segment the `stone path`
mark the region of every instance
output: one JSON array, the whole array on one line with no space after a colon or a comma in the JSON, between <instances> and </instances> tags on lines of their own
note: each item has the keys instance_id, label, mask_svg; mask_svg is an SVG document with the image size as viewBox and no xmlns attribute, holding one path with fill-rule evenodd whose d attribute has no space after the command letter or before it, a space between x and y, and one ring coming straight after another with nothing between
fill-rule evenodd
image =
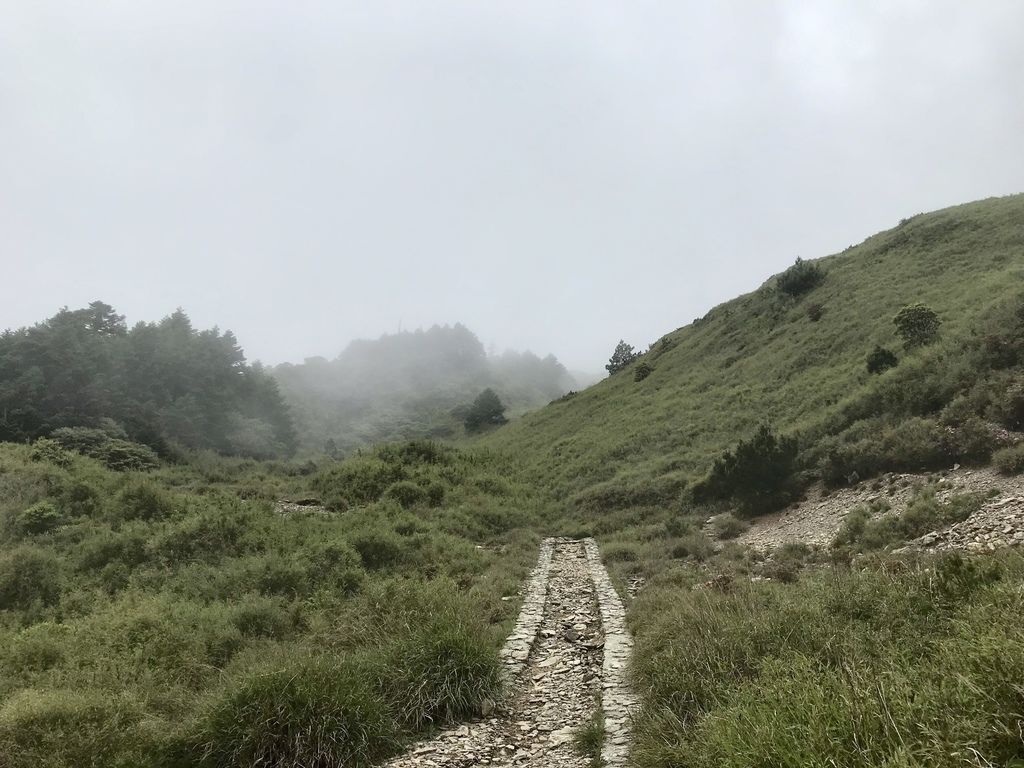
<instances>
[{"instance_id":1,"label":"stone path","mask_svg":"<svg viewBox=\"0 0 1024 768\"><path fill-rule=\"evenodd\" d=\"M387 768L462 768L485 765L524 768L589 768L590 760L578 754L573 741L576 730L589 723L594 713L604 705L607 734L602 756L609 768L624 765L628 748L629 720L635 702L626 685L625 668L632 646L625 627L623 607L600 561L597 545L591 540L548 539L543 543L537 565L529 581L519 618L501 653L509 696L487 719L448 730L386 764Z\"/></svg>"}]
</instances>

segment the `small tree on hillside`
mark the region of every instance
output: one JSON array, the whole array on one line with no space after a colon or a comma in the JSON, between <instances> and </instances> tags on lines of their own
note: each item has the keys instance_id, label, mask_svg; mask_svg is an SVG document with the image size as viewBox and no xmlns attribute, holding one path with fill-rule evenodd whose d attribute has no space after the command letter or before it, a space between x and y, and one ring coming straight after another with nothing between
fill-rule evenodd
<instances>
[{"instance_id":1,"label":"small tree on hillside","mask_svg":"<svg viewBox=\"0 0 1024 768\"><path fill-rule=\"evenodd\" d=\"M795 475L798 446L797 440L792 437L776 435L768 425L762 425L749 440L741 440L734 449L726 451L715 462L709 476L695 487L696 500L736 499L747 516L761 514L783 507L793 499L797 490Z\"/></svg>"},{"instance_id":2,"label":"small tree on hillside","mask_svg":"<svg viewBox=\"0 0 1024 768\"><path fill-rule=\"evenodd\" d=\"M496 393L488 387L479 394L465 416L464 424L468 432L476 432L490 426L499 426L506 423L507 419L504 415L506 408Z\"/></svg>"},{"instance_id":3,"label":"small tree on hillside","mask_svg":"<svg viewBox=\"0 0 1024 768\"><path fill-rule=\"evenodd\" d=\"M935 311L922 303L904 306L893 319L897 333L902 339L906 348L910 349L932 343L937 339L941 321Z\"/></svg>"},{"instance_id":4,"label":"small tree on hillside","mask_svg":"<svg viewBox=\"0 0 1024 768\"><path fill-rule=\"evenodd\" d=\"M605 367L609 374L614 374L626 368L638 358L639 354L635 352L633 346L620 339L608 363Z\"/></svg>"}]
</instances>

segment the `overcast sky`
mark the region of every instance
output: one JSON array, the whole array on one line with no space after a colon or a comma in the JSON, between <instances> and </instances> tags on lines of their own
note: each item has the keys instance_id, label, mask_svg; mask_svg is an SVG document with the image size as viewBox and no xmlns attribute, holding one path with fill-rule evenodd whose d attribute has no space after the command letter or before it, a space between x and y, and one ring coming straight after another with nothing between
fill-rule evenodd
<instances>
[{"instance_id":1,"label":"overcast sky","mask_svg":"<svg viewBox=\"0 0 1024 768\"><path fill-rule=\"evenodd\" d=\"M182 305L198 325L233 329L250 357L274 363L317 354L333 357L349 339L444 322L464 321L488 344L554 354L573 367L599 371L620 336L641 347L786 267L795 257L825 256L917 212L1024 189L1024 4L1018 0L734 2L547 0L219 2L215 0L0 0L0 328L24 325L100 297L136 321L158 319Z\"/></svg>"}]
</instances>

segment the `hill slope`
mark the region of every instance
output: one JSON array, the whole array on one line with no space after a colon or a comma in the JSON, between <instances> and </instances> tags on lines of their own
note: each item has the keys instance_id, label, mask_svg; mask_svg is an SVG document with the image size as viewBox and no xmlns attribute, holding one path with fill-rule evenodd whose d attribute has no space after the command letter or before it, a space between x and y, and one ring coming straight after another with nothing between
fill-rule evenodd
<instances>
[{"instance_id":1,"label":"hill slope","mask_svg":"<svg viewBox=\"0 0 1024 768\"><path fill-rule=\"evenodd\" d=\"M857 401L881 396L888 380L895 389L907 388L899 377L913 379L943 371L978 343L970 341L981 325L1005 324L1000 308L1024 290L1024 194L967 204L913 217L840 253L814 262L826 273L822 283L806 294L795 298L778 291L774 277L755 291L712 309L706 316L661 338L642 358L654 369L647 378L636 382L633 369L624 371L581 393L529 415L487 438L487 443L526 458L537 477L558 493L605 485L628 502L676 492L684 480L698 477L709 468L715 455L752 433L765 420L784 432L802 431L804 449L849 427L860 416L880 415L869 408L856 412ZM894 334L893 317L902 306L919 302L932 306L942 319L942 344L905 355ZM904 358L899 367L877 378L865 372L865 356L877 345L889 346ZM930 412L944 403L940 402L903 403L901 417ZM945 398L970 383L971 370L962 370L960 381L946 383ZM810 305L819 305L821 317L815 321Z\"/></svg>"}]
</instances>

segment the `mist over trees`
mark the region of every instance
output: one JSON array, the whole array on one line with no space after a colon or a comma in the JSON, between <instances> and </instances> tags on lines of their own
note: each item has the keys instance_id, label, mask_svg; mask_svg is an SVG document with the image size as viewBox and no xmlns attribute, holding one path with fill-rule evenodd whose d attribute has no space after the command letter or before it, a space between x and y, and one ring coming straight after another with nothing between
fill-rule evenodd
<instances>
[{"instance_id":1,"label":"mist over trees","mask_svg":"<svg viewBox=\"0 0 1024 768\"><path fill-rule=\"evenodd\" d=\"M469 409L483 389L492 389L512 414L543 405L577 385L572 376L554 356L541 357L531 352L508 352L489 356L477 336L461 323L386 335L374 340L354 340L334 361L319 357L307 359L303 364L282 364L272 369L294 414L305 447L321 451L326 446L343 451L371 443L415 437L447 438L457 434Z\"/></svg>"},{"instance_id":2,"label":"mist over trees","mask_svg":"<svg viewBox=\"0 0 1024 768\"><path fill-rule=\"evenodd\" d=\"M175 446L262 458L290 455L297 446L291 417L274 380L258 363L250 366L231 331L197 330L181 309L157 323L140 322L129 329L122 315L98 300L82 310L61 309L56 315L32 327L5 331L0 337L0 441L25 441L48 435L63 427L115 427L133 441L147 445L165 455Z\"/></svg>"}]
</instances>

